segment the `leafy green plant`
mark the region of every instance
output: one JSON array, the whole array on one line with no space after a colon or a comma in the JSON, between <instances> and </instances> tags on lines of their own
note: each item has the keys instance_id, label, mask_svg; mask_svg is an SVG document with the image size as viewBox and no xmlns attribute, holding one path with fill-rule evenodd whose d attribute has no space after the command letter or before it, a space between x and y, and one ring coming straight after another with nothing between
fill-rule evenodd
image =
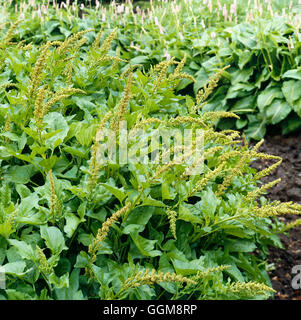
<instances>
[{"instance_id":1,"label":"leafy green plant","mask_svg":"<svg viewBox=\"0 0 301 320\"><path fill-rule=\"evenodd\" d=\"M109 7L84 8L84 16L78 17L77 7L39 9L36 3L20 10L26 19L18 28L16 34L18 40L36 43L59 40L61 41L75 32L92 28L98 30L102 27L118 27L118 48L120 49L120 58L128 60L132 64L142 64L145 70L149 70L150 66L161 62L163 56L167 57L172 56L181 61L186 54L186 64L183 71L192 77L181 80L177 87L178 91L192 96L203 87L210 77L226 65L231 65L223 77L221 86L208 99L205 111L231 111L240 115L240 119L221 120L218 124L220 129L243 129L248 139L260 140L266 133L267 125L280 126L285 134L297 129L301 126L300 91L300 4L296 1L276 1L263 3L239 1L234 2L225 0L216 2L206 1L200 5L199 1L180 1L176 3L155 3L146 11L132 4L117 4L113 2ZM16 12L10 13L9 9L2 8L3 12L2 16L12 20L16 19ZM10 27L6 23L4 31ZM3 23L10 21L2 18ZM117 43L114 43L113 50L115 50ZM94 36L91 32L89 39Z\"/></svg>"},{"instance_id":2,"label":"leafy green plant","mask_svg":"<svg viewBox=\"0 0 301 320\"><path fill-rule=\"evenodd\" d=\"M271 268L265 262L268 245L281 246L278 234L293 226L273 221L273 217L282 214L301 214L300 204L271 202L262 197L266 190L279 181L257 187L260 180L282 162L278 157L262 154L258 150L262 142L250 149L238 132L231 130L215 131L214 126L220 118L239 118L235 113L222 111L204 112L205 100L212 92L226 68L220 70L197 94L195 99L174 90L184 76L185 59L177 62L175 58L161 62L146 72L127 64L109 49L118 34L116 29L111 29L104 40L89 30L71 35L64 41L55 40L40 46L2 41L0 56L6 63L1 65L0 108L1 139L0 154L1 185L0 212L0 264L4 266L7 278L7 288L1 291L1 299L265 299L273 293L267 271ZM198 158L192 167L204 160L203 170L195 175L187 175L186 166L175 161L176 145L171 143L171 160L165 164L147 163L100 163L97 153L102 144L100 137L103 131L110 128L120 137L117 121L124 121L129 129L144 129L138 141L147 141L156 129L176 128L182 132L186 129L203 131L203 158ZM259 172L249 166L250 161L263 158L276 163ZM129 149L137 144L137 140L128 139ZM122 148L122 141L117 139L118 148Z\"/></svg>"}]
</instances>

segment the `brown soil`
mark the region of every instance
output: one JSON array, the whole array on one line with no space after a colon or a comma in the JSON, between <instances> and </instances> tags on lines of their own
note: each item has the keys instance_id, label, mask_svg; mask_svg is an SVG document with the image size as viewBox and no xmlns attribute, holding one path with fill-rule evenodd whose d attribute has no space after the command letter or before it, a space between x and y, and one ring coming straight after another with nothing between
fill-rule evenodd
<instances>
[{"instance_id":1,"label":"brown soil","mask_svg":"<svg viewBox=\"0 0 301 320\"><path fill-rule=\"evenodd\" d=\"M301 204L301 131L289 136L275 135L266 136L264 144L258 149L262 152L282 157L283 162L270 176L263 179L264 182L268 182L280 177L283 181L268 191L268 197L272 200L293 201ZM291 281L293 276L292 271L292 267L296 265L301 265L301 226L291 230L289 237L281 235L281 239L285 249L274 248L270 247L269 263L274 263L275 269L270 272L273 287L277 292L274 299L287 300L301 300L301 290L294 290L291 285ZM256 168L261 169L268 166L271 162L262 160L253 164ZM295 220L296 216L285 216L278 219L287 222L291 222Z\"/></svg>"}]
</instances>

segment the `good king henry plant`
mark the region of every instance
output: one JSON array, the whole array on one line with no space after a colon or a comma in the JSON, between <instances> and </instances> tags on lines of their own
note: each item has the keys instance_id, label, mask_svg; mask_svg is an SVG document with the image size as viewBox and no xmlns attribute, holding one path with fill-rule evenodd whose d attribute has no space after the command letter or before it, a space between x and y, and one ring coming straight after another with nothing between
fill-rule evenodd
<instances>
[{"instance_id":1,"label":"good king henry plant","mask_svg":"<svg viewBox=\"0 0 301 320\"><path fill-rule=\"evenodd\" d=\"M265 261L269 245L281 246L278 234L299 223L285 225L274 218L282 214L300 214L301 206L293 203L270 202L262 196L266 190L276 184L279 180L259 186L260 180L281 163L281 158L258 152L261 142L251 149L239 132L231 130L215 131L215 125L221 117L239 118L232 112L202 112L206 100L217 85L224 69L219 71L197 95L195 99L174 92L182 78L192 77L182 72L186 58L179 62L173 58L159 63L146 73L137 65L129 65L118 56L118 50L114 46L118 30L114 29L106 38L100 31L91 43L86 36L91 30L81 31L62 42L54 41L41 46L2 40L0 52L1 69L0 108L1 135L0 157L1 187L0 216L0 263L5 269L6 287L0 290L1 299L267 299L273 292L267 271L269 267ZM120 161L120 153L126 136L128 156L151 159L150 145L146 144L158 130L175 130L179 133L191 132L191 150L200 150L200 155L188 164L177 160L180 147L170 138L169 159L166 163L147 161ZM115 135L117 161L111 162L99 157L101 150L109 159L109 150L104 150L106 129ZM256 159L271 159L271 166L259 172L248 165ZM164 136L157 140L157 156L166 156L166 150L159 149L165 143ZM119 123L126 124L128 132L141 132L138 136L121 134ZM197 140L196 132L201 132L202 140Z\"/></svg>"}]
</instances>

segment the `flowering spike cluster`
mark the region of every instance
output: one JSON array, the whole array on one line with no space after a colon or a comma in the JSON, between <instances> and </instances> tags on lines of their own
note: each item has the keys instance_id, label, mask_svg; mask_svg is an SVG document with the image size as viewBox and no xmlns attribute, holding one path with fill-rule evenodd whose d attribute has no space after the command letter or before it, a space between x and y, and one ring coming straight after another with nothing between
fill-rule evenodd
<instances>
[{"instance_id":1,"label":"flowering spike cluster","mask_svg":"<svg viewBox=\"0 0 301 320\"><path fill-rule=\"evenodd\" d=\"M4 39L4 45L7 46L11 45L12 44L11 41L14 35L14 31L15 31L17 27L23 20L22 19L20 20L15 21L17 22L12 23Z\"/></svg>"},{"instance_id":2,"label":"flowering spike cluster","mask_svg":"<svg viewBox=\"0 0 301 320\"><path fill-rule=\"evenodd\" d=\"M99 50L100 50L101 53L107 53L110 48L111 44L113 41L117 36L117 32L118 28L116 27L111 33L104 41Z\"/></svg>"},{"instance_id":3,"label":"flowering spike cluster","mask_svg":"<svg viewBox=\"0 0 301 320\"><path fill-rule=\"evenodd\" d=\"M233 157L237 156L241 156L241 152L237 150L232 150L228 152L220 155L218 158L219 163L220 161L225 162L232 158Z\"/></svg>"},{"instance_id":4,"label":"flowering spike cluster","mask_svg":"<svg viewBox=\"0 0 301 320\"><path fill-rule=\"evenodd\" d=\"M101 166L97 161L97 148L96 144L93 144L91 148L92 149L91 153L91 157L89 167L89 172L90 174L87 186L87 190L88 189L90 194L92 194L92 193L95 188L97 184L98 177Z\"/></svg>"},{"instance_id":5,"label":"flowering spike cluster","mask_svg":"<svg viewBox=\"0 0 301 320\"><path fill-rule=\"evenodd\" d=\"M206 123L202 120L202 119L189 116L179 116L175 118L173 118L167 121L167 125L171 125L186 124L197 124L203 127L207 127Z\"/></svg>"},{"instance_id":6,"label":"flowering spike cluster","mask_svg":"<svg viewBox=\"0 0 301 320\"><path fill-rule=\"evenodd\" d=\"M7 111L5 123L3 130L5 132L10 132L11 128L11 121L9 113ZM5 142L9 142L9 138L5 137Z\"/></svg>"},{"instance_id":7,"label":"flowering spike cluster","mask_svg":"<svg viewBox=\"0 0 301 320\"><path fill-rule=\"evenodd\" d=\"M132 73L135 69L143 65L139 64L136 64L134 65L130 65L125 71L124 70L120 76L121 79L123 79L128 76L128 74Z\"/></svg>"},{"instance_id":8,"label":"flowering spike cluster","mask_svg":"<svg viewBox=\"0 0 301 320\"><path fill-rule=\"evenodd\" d=\"M166 211L169 221L170 225L170 229L172 234L175 239L177 239L176 230L176 224L177 216L177 212L169 209Z\"/></svg>"},{"instance_id":9,"label":"flowering spike cluster","mask_svg":"<svg viewBox=\"0 0 301 320\"><path fill-rule=\"evenodd\" d=\"M204 142L216 141L214 142L219 143L220 143L224 145L231 144L233 144L237 141L234 141L235 138L239 136L239 134L238 132L234 134L230 135L228 135L222 132L218 132L214 131L215 130L211 128L209 129L204 131Z\"/></svg>"},{"instance_id":10,"label":"flowering spike cluster","mask_svg":"<svg viewBox=\"0 0 301 320\"><path fill-rule=\"evenodd\" d=\"M175 162L176 161L172 160L167 163L161 166L158 166L154 175L153 180L155 180L159 179L162 175L164 173L168 171L172 168L174 167L175 163Z\"/></svg>"},{"instance_id":11,"label":"flowering spike cluster","mask_svg":"<svg viewBox=\"0 0 301 320\"><path fill-rule=\"evenodd\" d=\"M93 240L89 247L89 251L88 251L91 257L90 262L92 263L91 264L95 261L97 253L99 250L103 241L107 238L110 229L113 224L123 215L127 212L128 212L131 206L130 202L127 203L127 204L108 218L102 225L102 226L98 231L96 236Z\"/></svg>"},{"instance_id":12,"label":"flowering spike cluster","mask_svg":"<svg viewBox=\"0 0 301 320\"><path fill-rule=\"evenodd\" d=\"M106 113L106 114L100 122L97 129L95 137L95 142L99 142L100 140L100 136L101 132L112 115L113 113L110 109L110 111Z\"/></svg>"},{"instance_id":13,"label":"flowering spike cluster","mask_svg":"<svg viewBox=\"0 0 301 320\"><path fill-rule=\"evenodd\" d=\"M71 49L75 42L77 42L80 38L81 40L82 36L94 30L92 29L87 29L89 30L84 30L72 35L71 37L70 37L60 44L60 45L57 49L57 53L58 51L59 55L65 55L69 49L70 47Z\"/></svg>"},{"instance_id":14,"label":"flowering spike cluster","mask_svg":"<svg viewBox=\"0 0 301 320\"><path fill-rule=\"evenodd\" d=\"M49 177L51 194L50 195L50 203L49 207L50 209L49 216L53 218L52 219L54 222L57 216L60 212L61 211L61 207L60 202L57 196L55 188L55 183L53 177L52 170L49 170Z\"/></svg>"},{"instance_id":15,"label":"flowering spike cluster","mask_svg":"<svg viewBox=\"0 0 301 320\"><path fill-rule=\"evenodd\" d=\"M93 140L94 140L93 144L91 148L92 152L91 153L91 157L90 161L89 170L90 176L88 181L87 188L88 190L91 195L93 191L97 184L98 177L101 166L98 162L97 159L97 144L100 140L101 134L104 127L107 122L112 115L112 111L110 110L103 118L100 122L97 129L96 134Z\"/></svg>"},{"instance_id":16,"label":"flowering spike cluster","mask_svg":"<svg viewBox=\"0 0 301 320\"><path fill-rule=\"evenodd\" d=\"M249 152L245 152L235 167L231 169L230 174L225 177L222 184L219 185L218 189L217 196L221 196L230 185L232 180L234 177L242 174L242 170L241 170L246 161L249 156Z\"/></svg>"},{"instance_id":17,"label":"flowering spike cluster","mask_svg":"<svg viewBox=\"0 0 301 320\"><path fill-rule=\"evenodd\" d=\"M101 35L102 35L103 31L104 24L103 24L100 29L98 33L97 34L92 46L94 50L98 49L99 47Z\"/></svg>"},{"instance_id":18,"label":"flowering spike cluster","mask_svg":"<svg viewBox=\"0 0 301 320\"><path fill-rule=\"evenodd\" d=\"M40 84L41 80L41 76L43 68L48 52L49 47L51 46L51 42L48 42L42 47L41 52L41 53L31 73L31 80L30 97L34 93Z\"/></svg>"},{"instance_id":19,"label":"flowering spike cluster","mask_svg":"<svg viewBox=\"0 0 301 320\"><path fill-rule=\"evenodd\" d=\"M218 272L222 272L230 268L232 266L226 265L222 265L220 266L209 268L203 271L198 271L196 275L191 278L197 281L198 279L207 277L214 273Z\"/></svg>"},{"instance_id":20,"label":"flowering spike cluster","mask_svg":"<svg viewBox=\"0 0 301 320\"><path fill-rule=\"evenodd\" d=\"M16 83L6 82L2 84L1 83L0 88L8 89L9 88L17 88L20 86Z\"/></svg>"},{"instance_id":21,"label":"flowering spike cluster","mask_svg":"<svg viewBox=\"0 0 301 320\"><path fill-rule=\"evenodd\" d=\"M301 225L301 219L298 219L294 221L286 224L281 230L281 232L284 232L290 229L295 228Z\"/></svg>"},{"instance_id":22,"label":"flowering spike cluster","mask_svg":"<svg viewBox=\"0 0 301 320\"><path fill-rule=\"evenodd\" d=\"M43 103L47 89L44 87L38 91L35 103L34 112L34 120L38 127L39 126L43 123L42 122L44 116L44 112Z\"/></svg>"},{"instance_id":23,"label":"flowering spike cluster","mask_svg":"<svg viewBox=\"0 0 301 320\"><path fill-rule=\"evenodd\" d=\"M195 281L191 279L175 273L169 273L171 272L163 273L161 270L157 271L153 269L150 274L149 268L144 271L139 271L136 275L129 278L124 282L123 286L123 290L127 290L127 289L140 286L144 284L153 285L154 283L167 282L183 283L192 284L196 285L196 281Z\"/></svg>"},{"instance_id":24,"label":"flowering spike cluster","mask_svg":"<svg viewBox=\"0 0 301 320\"><path fill-rule=\"evenodd\" d=\"M45 255L42 249L37 245L36 244L37 255L38 253L39 266L39 270L43 273L47 275L48 275L52 272L52 268L49 264Z\"/></svg>"},{"instance_id":25,"label":"flowering spike cluster","mask_svg":"<svg viewBox=\"0 0 301 320\"><path fill-rule=\"evenodd\" d=\"M53 43L48 41L41 49L41 52L39 58L38 58L34 67L30 75L31 81L31 85L30 89L29 94L30 97L34 95L41 82L42 76L42 72L48 53L49 48L53 45Z\"/></svg>"},{"instance_id":26,"label":"flowering spike cluster","mask_svg":"<svg viewBox=\"0 0 301 320\"><path fill-rule=\"evenodd\" d=\"M73 66L72 62L69 61L66 65L65 70L64 68L63 74L66 76L67 80L68 81L66 81L68 85L71 85L72 78Z\"/></svg>"},{"instance_id":27,"label":"flowering spike cluster","mask_svg":"<svg viewBox=\"0 0 301 320\"><path fill-rule=\"evenodd\" d=\"M156 65L151 71L154 74L158 74L156 81L154 83L153 88L153 92L156 91L162 81L165 79L167 71L170 65L175 64L174 57L173 57L169 60L163 61Z\"/></svg>"},{"instance_id":28,"label":"flowering spike cluster","mask_svg":"<svg viewBox=\"0 0 301 320\"><path fill-rule=\"evenodd\" d=\"M209 96L217 86L219 81L222 76L223 72L228 68L231 66L225 66L225 67L221 69L216 73L212 76L210 77L208 83L205 85L203 89L199 90L196 97L196 103L195 107L193 111L194 113L198 110L203 108L205 104L205 102Z\"/></svg>"},{"instance_id":29,"label":"flowering spike cluster","mask_svg":"<svg viewBox=\"0 0 301 320\"><path fill-rule=\"evenodd\" d=\"M48 113L50 109L53 105L61 100L70 96L71 95L79 93L84 94L85 94L85 91L79 89L73 88L68 88L60 90L53 95L51 99L44 104L42 104L44 97L44 95L46 91L42 88L39 92L38 96L36 100L35 111L36 117L35 115L35 119L40 124L44 116Z\"/></svg>"},{"instance_id":30,"label":"flowering spike cluster","mask_svg":"<svg viewBox=\"0 0 301 320\"><path fill-rule=\"evenodd\" d=\"M213 121L213 122L220 119L221 118L233 118L240 119L240 117L234 113L233 112L219 111L215 111L211 112L207 112L203 114L202 115L201 117L203 121Z\"/></svg>"},{"instance_id":31,"label":"flowering spike cluster","mask_svg":"<svg viewBox=\"0 0 301 320\"><path fill-rule=\"evenodd\" d=\"M194 82L196 82L195 81L194 77L189 74L185 73L182 73L181 71L183 68L185 64L187 55L186 56L186 52L184 56L184 57L178 64L173 73L169 75L168 80L186 79L188 79ZM175 88L177 84L175 84L174 87Z\"/></svg>"},{"instance_id":32,"label":"flowering spike cluster","mask_svg":"<svg viewBox=\"0 0 301 320\"><path fill-rule=\"evenodd\" d=\"M251 296L262 295L262 294L267 295L267 292L272 292L270 293L276 292L275 290L265 284L253 281L247 282L241 282L237 281L227 285L227 290L234 293L242 294Z\"/></svg>"},{"instance_id":33,"label":"flowering spike cluster","mask_svg":"<svg viewBox=\"0 0 301 320\"><path fill-rule=\"evenodd\" d=\"M267 204L259 208L260 207L258 207L254 209L254 213L258 216L263 217L274 217L276 216L289 214L289 215L293 214L294 215L301 215L301 205L299 204L294 203L290 202L285 202L281 203L280 201L274 201L273 203Z\"/></svg>"},{"instance_id":34,"label":"flowering spike cluster","mask_svg":"<svg viewBox=\"0 0 301 320\"><path fill-rule=\"evenodd\" d=\"M270 166L262 170L255 174L254 178L258 180L268 175L276 168L282 163L282 158L278 156L275 156L262 153L257 153L251 152L252 156L253 156L260 159L271 160L277 160L279 161Z\"/></svg>"},{"instance_id":35,"label":"flowering spike cluster","mask_svg":"<svg viewBox=\"0 0 301 320\"><path fill-rule=\"evenodd\" d=\"M131 89L133 73L130 73L128 77L128 79L124 92L122 99L121 99L116 107L116 111L114 117L115 119L112 126L112 128L116 133L118 130L119 123L124 117L124 116L127 112L127 107L129 102L131 98Z\"/></svg>"},{"instance_id":36,"label":"flowering spike cluster","mask_svg":"<svg viewBox=\"0 0 301 320\"><path fill-rule=\"evenodd\" d=\"M73 53L74 51L75 53L78 52L79 48L83 46L87 41L87 38L85 37L81 39L74 45L73 49Z\"/></svg>"},{"instance_id":37,"label":"flowering spike cluster","mask_svg":"<svg viewBox=\"0 0 301 320\"><path fill-rule=\"evenodd\" d=\"M281 178L277 179L261 186L261 187L254 190L250 192L246 195L246 199L247 201L251 201L255 199L259 196L264 193L269 189L276 185L277 183L281 182Z\"/></svg>"},{"instance_id":38,"label":"flowering spike cluster","mask_svg":"<svg viewBox=\"0 0 301 320\"><path fill-rule=\"evenodd\" d=\"M264 139L262 139L257 143L255 143L257 144L253 147L251 151L253 155L254 154L258 152L257 151L263 143L264 141Z\"/></svg>"},{"instance_id":39,"label":"flowering spike cluster","mask_svg":"<svg viewBox=\"0 0 301 320\"><path fill-rule=\"evenodd\" d=\"M207 126L205 122L201 119L190 116L177 116L166 121L156 118L138 119L137 124L136 122L135 128L140 128L145 126L145 125L153 123L158 124L163 124L167 126L176 126L180 124L196 124L205 128L207 128Z\"/></svg>"},{"instance_id":40,"label":"flowering spike cluster","mask_svg":"<svg viewBox=\"0 0 301 320\"><path fill-rule=\"evenodd\" d=\"M22 50L27 51L32 49L33 47L33 45L31 41L30 43L23 46L22 45Z\"/></svg>"},{"instance_id":41,"label":"flowering spike cluster","mask_svg":"<svg viewBox=\"0 0 301 320\"><path fill-rule=\"evenodd\" d=\"M189 197L200 191L204 189L204 187L208 184L211 179L215 178L218 174L222 172L224 165L224 163L223 163L213 170L206 173L204 177L203 177L198 181L196 183L194 187L190 193L189 192Z\"/></svg>"},{"instance_id":42,"label":"flowering spike cluster","mask_svg":"<svg viewBox=\"0 0 301 320\"><path fill-rule=\"evenodd\" d=\"M118 63L121 61L126 61L120 58L120 47L119 49L118 47L117 52L115 57L112 57L113 62L114 61L111 68L114 70L115 69L118 67Z\"/></svg>"}]
</instances>

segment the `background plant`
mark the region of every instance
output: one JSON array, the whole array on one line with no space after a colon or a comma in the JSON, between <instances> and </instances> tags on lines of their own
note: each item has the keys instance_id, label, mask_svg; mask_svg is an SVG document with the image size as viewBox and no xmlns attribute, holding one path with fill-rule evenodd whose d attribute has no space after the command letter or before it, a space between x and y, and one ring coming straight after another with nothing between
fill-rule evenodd
<instances>
[{"instance_id":1,"label":"background plant","mask_svg":"<svg viewBox=\"0 0 301 320\"><path fill-rule=\"evenodd\" d=\"M16 33L16 40L23 40L27 43L33 42L38 44L48 41L63 40L74 32L94 28L97 34L102 25L108 28L118 27L118 41L114 42L112 49L120 48L120 57L127 60L132 64L142 64L145 70L162 60L162 56L169 57L173 56L180 60L186 55L186 63L184 71L195 78L195 83L190 79L184 79L177 85L177 90L192 96L200 89L217 70L227 65L232 65L223 76L222 84L209 99L205 110L211 111L215 110L232 111L241 115L240 119L228 119L219 123L219 129L230 128L244 129L247 138L260 140L265 134L267 125L276 125L281 127L284 134L298 129L301 125L300 116L300 28L300 4L296 1L248 1L247 6L245 1L208 1L164 2L151 3L149 9L141 9L135 5L114 3L105 7L99 5L91 9L87 6L80 10L84 15L78 18L78 8L70 6L62 9L43 6L36 2L30 2L25 7L21 1L16 14L3 6L2 22L15 21L20 14L30 18L19 25ZM4 27L4 33L10 27L7 23Z\"/></svg>"}]
</instances>

